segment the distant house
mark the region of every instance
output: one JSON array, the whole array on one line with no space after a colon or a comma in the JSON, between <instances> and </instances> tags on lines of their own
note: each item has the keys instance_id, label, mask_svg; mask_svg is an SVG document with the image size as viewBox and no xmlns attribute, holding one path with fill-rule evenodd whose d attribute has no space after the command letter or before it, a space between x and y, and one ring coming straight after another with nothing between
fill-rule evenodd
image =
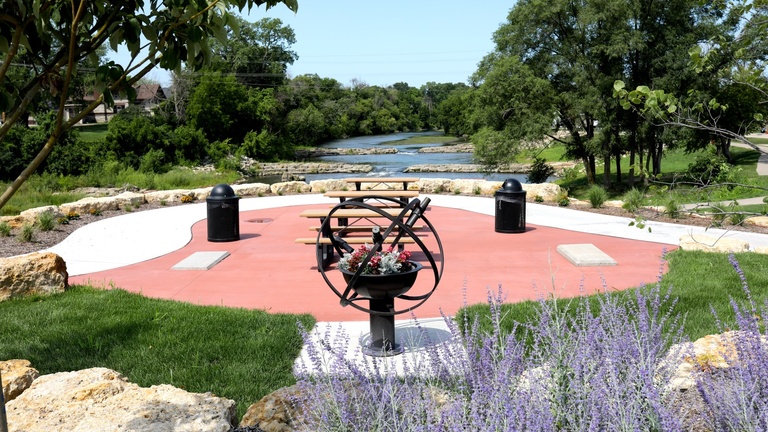
<instances>
[{"instance_id":1,"label":"distant house","mask_svg":"<svg viewBox=\"0 0 768 432\"><path fill-rule=\"evenodd\" d=\"M131 103L126 99L114 99L114 107L108 108L104 103L100 104L89 114L79 123L105 123L110 121L112 117L130 105L139 106L148 114L163 101L167 99L164 89L158 84L141 84L134 87L136 90L136 99ZM72 103L65 106L65 120L67 120L76 114L82 108L81 104ZM87 104L97 99L99 95L95 93L84 97L84 103Z\"/></svg>"}]
</instances>

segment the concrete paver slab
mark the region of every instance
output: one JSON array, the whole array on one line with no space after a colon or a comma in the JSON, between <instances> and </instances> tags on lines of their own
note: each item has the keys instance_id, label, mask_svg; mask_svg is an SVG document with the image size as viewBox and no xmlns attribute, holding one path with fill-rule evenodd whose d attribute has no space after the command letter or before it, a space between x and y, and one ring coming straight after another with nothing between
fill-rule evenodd
<instances>
[{"instance_id":1,"label":"concrete paver slab","mask_svg":"<svg viewBox=\"0 0 768 432\"><path fill-rule=\"evenodd\" d=\"M568 244L557 246L557 251L570 262L575 265L580 267L591 266L616 266L617 262L608 255L592 244Z\"/></svg>"},{"instance_id":2,"label":"concrete paver slab","mask_svg":"<svg viewBox=\"0 0 768 432\"><path fill-rule=\"evenodd\" d=\"M229 256L229 252L225 251L199 251L193 253L172 267L173 270L209 270L228 256Z\"/></svg>"}]
</instances>

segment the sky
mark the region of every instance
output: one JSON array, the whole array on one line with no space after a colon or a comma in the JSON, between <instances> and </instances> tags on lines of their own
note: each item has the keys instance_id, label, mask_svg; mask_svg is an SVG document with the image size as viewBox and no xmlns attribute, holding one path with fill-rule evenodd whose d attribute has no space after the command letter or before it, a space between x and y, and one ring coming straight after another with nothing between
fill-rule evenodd
<instances>
[{"instance_id":1,"label":"sky","mask_svg":"<svg viewBox=\"0 0 768 432\"><path fill-rule=\"evenodd\" d=\"M414 88L429 82L446 83L467 83L469 76L474 73L480 60L494 49L492 35L506 19L509 11L514 5L514 0L483 0L476 2L449 0L410 0L370 1L334 0L322 2L317 0L299 0L299 10L295 14L281 3L267 11L263 6L251 10L244 18L252 23L264 17L278 18L295 31L296 41L292 48L300 58L287 68L290 76L314 74L324 78L334 78L346 87L354 80L384 87L404 81ZM147 75L165 86L170 84L169 74L159 69ZM126 58L114 53L112 58L118 60Z\"/></svg>"}]
</instances>

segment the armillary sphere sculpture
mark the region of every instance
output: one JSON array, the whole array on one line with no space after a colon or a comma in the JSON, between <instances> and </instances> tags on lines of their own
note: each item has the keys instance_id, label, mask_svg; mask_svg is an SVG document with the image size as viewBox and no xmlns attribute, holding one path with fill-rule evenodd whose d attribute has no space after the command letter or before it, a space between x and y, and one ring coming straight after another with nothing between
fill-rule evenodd
<instances>
[{"instance_id":1,"label":"armillary sphere sculpture","mask_svg":"<svg viewBox=\"0 0 768 432\"><path fill-rule=\"evenodd\" d=\"M423 304L435 291L440 281L443 271L443 247L435 228L424 214L430 202L429 198L405 201L387 197L377 196L373 190L371 195L344 201L332 209L324 220L318 235L317 246L321 248L321 237L329 236L333 247L341 257L345 252L351 253L355 250L339 235L332 233L330 224L333 219L332 214L341 209L363 209L368 210L389 221L387 227L378 231L374 228L371 240L371 247L355 272L341 270L347 285L341 290L336 288L326 274L322 256L318 253L318 268L324 280L339 298L341 306L351 306L370 315L370 331L371 343L363 347L364 354L381 357L401 354L404 350L402 345L395 342L394 316L412 311ZM425 264L413 261L407 262L410 270L391 274L365 274L364 269L385 243L402 250L402 238L410 238L423 252ZM428 292L417 295L406 295L414 283L419 272L427 263L433 272L434 284ZM432 234L438 248L439 264L421 238L413 232L413 227L418 220L422 220ZM391 202L391 207L400 207L402 211L396 216L392 216L380 207L370 204L366 201ZM410 304L400 309L395 309L394 299L410 302Z\"/></svg>"}]
</instances>

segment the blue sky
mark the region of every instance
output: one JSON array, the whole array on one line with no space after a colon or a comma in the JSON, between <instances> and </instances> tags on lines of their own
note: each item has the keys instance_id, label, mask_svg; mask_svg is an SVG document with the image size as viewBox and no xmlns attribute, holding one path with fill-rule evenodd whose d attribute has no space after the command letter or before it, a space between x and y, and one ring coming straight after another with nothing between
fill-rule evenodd
<instances>
[{"instance_id":1,"label":"blue sky","mask_svg":"<svg viewBox=\"0 0 768 432\"><path fill-rule=\"evenodd\" d=\"M515 5L513 0L484 0L474 3L451 0L393 0L380 2L341 0L321 2L317 0L299 0L299 11L295 14L280 4L266 12L263 6L252 10L245 18L249 21L256 21L266 16L280 19L294 30L297 42L292 46L300 59L288 68L291 76L314 73L322 77L333 78L348 86L353 78L371 85L387 86L399 82L405 82L414 87L419 87L427 82L466 82L483 56L493 50L492 35L506 19L508 12ZM169 84L168 73L158 70L149 76L165 85Z\"/></svg>"}]
</instances>

